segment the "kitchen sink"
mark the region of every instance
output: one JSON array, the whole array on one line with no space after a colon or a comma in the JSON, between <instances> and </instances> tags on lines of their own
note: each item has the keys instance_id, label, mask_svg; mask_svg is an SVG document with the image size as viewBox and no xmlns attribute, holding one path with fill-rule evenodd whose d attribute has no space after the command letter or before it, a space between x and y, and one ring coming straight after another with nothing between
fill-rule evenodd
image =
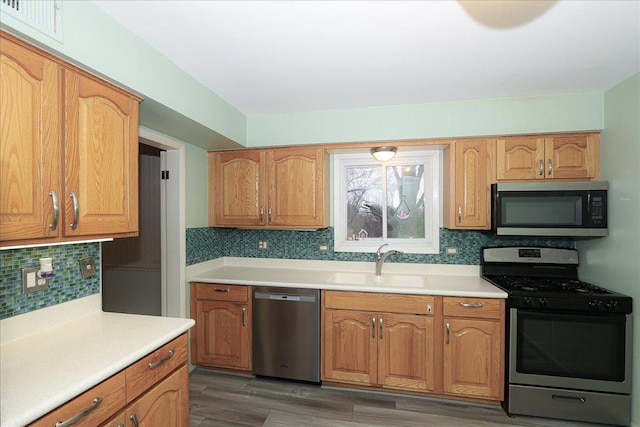
<instances>
[{"instance_id":1,"label":"kitchen sink","mask_svg":"<svg viewBox=\"0 0 640 427\"><path fill-rule=\"evenodd\" d=\"M426 281L424 276L416 275L392 274L382 274L381 276L377 276L371 273L336 272L331 275L328 280L330 283L352 285L372 285L387 286L410 287L423 287Z\"/></svg>"}]
</instances>

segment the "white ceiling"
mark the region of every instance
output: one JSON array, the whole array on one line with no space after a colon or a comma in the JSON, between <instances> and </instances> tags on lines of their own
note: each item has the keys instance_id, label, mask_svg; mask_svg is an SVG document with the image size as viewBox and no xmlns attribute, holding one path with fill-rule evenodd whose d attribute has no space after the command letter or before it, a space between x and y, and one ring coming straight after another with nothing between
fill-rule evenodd
<instances>
[{"instance_id":1,"label":"white ceiling","mask_svg":"<svg viewBox=\"0 0 640 427\"><path fill-rule=\"evenodd\" d=\"M504 97L604 91L640 70L640 2L636 0L616 1L432 1L213 1L93 0L97 5L244 114L251 115Z\"/></svg>"}]
</instances>

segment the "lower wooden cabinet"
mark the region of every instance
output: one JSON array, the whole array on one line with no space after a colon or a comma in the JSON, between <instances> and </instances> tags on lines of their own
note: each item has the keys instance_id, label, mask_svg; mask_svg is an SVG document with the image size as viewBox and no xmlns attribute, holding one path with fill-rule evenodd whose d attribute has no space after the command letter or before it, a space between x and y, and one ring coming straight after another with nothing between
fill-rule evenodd
<instances>
[{"instance_id":1,"label":"lower wooden cabinet","mask_svg":"<svg viewBox=\"0 0 640 427\"><path fill-rule=\"evenodd\" d=\"M358 292L324 291L322 297L322 380L331 383L428 393L437 395L487 401L502 401L504 396L504 323L505 309L504 300L392 294L373 294Z\"/></svg>"},{"instance_id":2,"label":"lower wooden cabinet","mask_svg":"<svg viewBox=\"0 0 640 427\"><path fill-rule=\"evenodd\" d=\"M252 371L251 344L252 335L251 321L251 286L222 285L203 283L191 283L191 315L196 323L191 344L192 363L196 365L244 371Z\"/></svg>"},{"instance_id":3,"label":"lower wooden cabinet","mask_svg":"<svg viewBox=\"0 0 640 427\"><path fill-rule=\"evenodd\" d=\"M443 359L444 363L443 376L443 393L448 394L495 400L504 400L504 300L494 299L444 298L444 344Z\"/></svg>"},{"instance_id":4,"label":"lower wooden cabinet","mask_svg":"<svg viewBox=\"0 0 640 427\"><path fill-rule=\"evenodd\" d=\"M78 420L68 424L77 427L105 427L138 426L188 427L189 423L189 384L187 360L187 337L185 333L116 374L32 423L28 427L50 427L74 418Z\"/></svg>"},{"instance_id":5,"label":"lower wooden cabinet","mask_svg":"<svg viewBox=\"0 0 640 427\"><path fill-rule=\"evenodd\" d=\"M433 320L428 308L433 306L433 297L381 294L373 294L325 291L323 295L323 366L321 370L323 380L412 391L432 391L434 374L433 369L434 352L433 337ZM371 310L350 310L344 308L350 306L357 307L359 303ZM403 303L408 299L413 299L414 307Z\"/></svg>"}]
</instances>

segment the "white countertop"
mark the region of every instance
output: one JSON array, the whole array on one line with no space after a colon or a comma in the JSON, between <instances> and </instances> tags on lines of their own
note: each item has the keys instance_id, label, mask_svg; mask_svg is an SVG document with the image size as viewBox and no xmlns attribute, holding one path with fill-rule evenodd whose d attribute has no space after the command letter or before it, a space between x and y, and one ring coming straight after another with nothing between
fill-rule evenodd
<instances>
[{"instance_id":1,"label":"white countertop","mask_svg":"<svg viewBox=\"0 0 640 427\"><path fill-rule=\"evenodd\" d=\"M193 319L184 319L101 312L101 294L77 300L0 321L0 399L1 425L5 427L24 426L118 372L186 331L194 325Z\"/></svg>"},{"instance_id":2,"label":"white countertop","mask_svg":"<svg viewBox=\"0 0 640 427\"><path fill-rule=\"evenodd\" d=\"M431 295L494 298L507 298L506 293L480 277L479 266L428 264L384 263L382 270L382 282L375 282L375 264L363 262L316 261L296 260L240 258L225 257L190 267L187 273L189 281L208 283L327 289L369 292L404 293Z\"/></svg>"}]
</instances>

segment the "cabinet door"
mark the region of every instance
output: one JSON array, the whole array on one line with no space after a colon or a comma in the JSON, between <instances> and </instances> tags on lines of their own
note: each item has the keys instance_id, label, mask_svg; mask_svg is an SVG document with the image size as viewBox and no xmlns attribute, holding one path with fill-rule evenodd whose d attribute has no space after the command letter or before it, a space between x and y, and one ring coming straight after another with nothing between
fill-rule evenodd
<instances>
[{"instance_id":1,"label":"cabinet door","mask_svg":"<svg viewBox=\"0 0 640 427\"><path fill-rule=\"evenodd\" d=\"M545 178L545 139L541 137L512 137L497 140L496 160L497 164L497 180L532 180Z\"/></svg>"},{"instance_id":2,"label":"cabinet door","mask_svg":"<svg viewBox=\"0 0 640 427\"><path fill-rule=\"evenodd\" d=\"M454 205L455 211L455 228L468 229L490 229L490 189L488 177L490 166L487 140L473 140L471 141L459 141L455 143L455 201Z\"/></svg>"},{"instance_id":3,"label":"cabinet door","mask_svg":"<svg viewBox=\"0 0 640 427\"><path fill-rule=\"evenodd\" d=\"M0 241L57 237L63 220L55 221L53 197L62 198L60 174L60 130L59 65L12 40L1 37L0 43Z\"/></svg>"},{"instance_id":4,"label":"cabinet door","mask_svg":"<svg viewBox=\"0 0 640 427\"><path fill-rule=\"evenodd\" d=\"M197 300L196 305L196 347L195 364L244 370L251 370L251 339L250 328L251 322L250 313L247 304L242 304L230 302L209 300Z\"/></svg>"},{"instance_id":5,"label":"cabinet door","mask_svg":"<svg viewBox=\"0 0 640 427\"><path fill-rule=\"evenodd\" d=\"M433 390L434 376L434 369L433 319L427 316L421 316L402 314L390 314L386 313L378 315L378 383L384 387L422 391Z\"/></svg>"},{"instance_id":6,"label":"cabinet door","mask_svg":"<svg viewBox=\"0 0 640 427\"><path fill-rule=\"evenodd\" d=\"M227 226L258 226L266 224L267 207L265 200L266 188L262 189L265 178L264 153L257 150L210 153L209 163L211 168L210 175L214 181L209 185L213 190L209 195L214 204L213 215L210 219L210 225Z\"/></svg>"},{"instance_id":7,"label":"cabinet door","mask_svg":"<svg viewBox=\"0 0 640 427\"><path fill-rule=\"evenodd\" d=\"M273 226L321 227L325 225L325 220L324 192L329 190L324 188L324 150L320 148L297 148L287 149L271 150L267 152L268 190L268 210L267 215L268 225Z\"/></svg>"},{"instance_id":8,"label":"cabinet door","mask_svg":"<svg viewBox=\"0 0 640 427\"><path fill-rule=\"evenodd\" d=\"M345 382L364 385L377 384L377 330L376 325L377 319L375 314L364 312L344 310L325 310L324 323L324 341L323 350L324 368L322 372L322 380Z\"/></svg>"},{"instance_id":9,"label":"cabinet door","mask_svg":"<svg viewBox=\"0 0 640 427\"><path fill-rule=\"evenodd\" d=\"M188 367L184 365L164 380L143 395L125 410L125 416L129 425L139 427L184 427L189 425L189 400Z\"/></svg>"},{"instance_id":10,"label":"cabinet door","mask_svg":"<svg viewBox=\"0 0 640 427\"><path fill-rule=\"evenodd\" d=\"M443 386L445 394L454 394L472 397L502 400L503 396L503 340L500 322L491 320L471 319L445 318L445 336Z\"/></svg>"},{"instance_id":11,"label":"cabinet door","mask_svg":"<svg viewBox=\"0 0 640 427\"><path fill-rule=\"evenodd\" d=\"M138 101L124 93L95 79L71 70L65 70L65 197L65 214L64 235L69 236L108 235L138 235ZM73 228L72 223L78 224ZM76 202L72 197L74 193Z\"/></svg>"},{"instance_id":12,"label":"cabinet door","mask_svg":"<svg viewBox=\"0 0 640 427\"><path fill-rule=\"evenodd\" d=\"M570 135L556 136L545 139L546 169L545 174L546 178L565 179L592 179L598 177L599 136L595 134L580 134L576 135Z\"/></svg>"},{"instance_id":13,"label":"cabinet door","mask_svg":"<svg viewBox=\"0 0 640 427\"><path fill-rule=\"evenodd\" d=\"M126 427L126 422L125 413L121 412L104 424L99 427Z\"/></svg>"}]
</instances>

